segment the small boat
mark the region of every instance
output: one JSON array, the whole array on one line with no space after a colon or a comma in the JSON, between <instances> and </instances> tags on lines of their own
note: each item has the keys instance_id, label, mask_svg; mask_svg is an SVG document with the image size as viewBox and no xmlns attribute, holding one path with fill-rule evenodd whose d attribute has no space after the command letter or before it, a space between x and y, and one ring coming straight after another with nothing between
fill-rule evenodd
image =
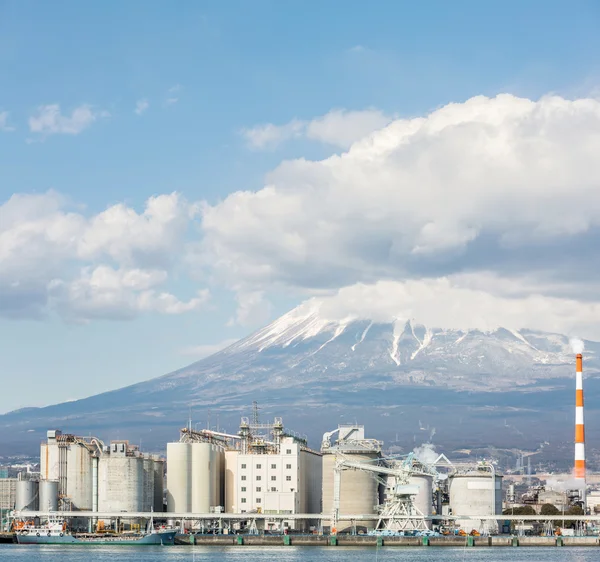
<instances>
[{"instance_id":1,"label":"small boat","mask_svg":"<svg viewBox=\"0 0 600 562\"><path fill-rule=\"evenodd\" d=\"M84 533L75 535L67 530L66 521L60 517L51 515L45 525L37 526L25 525L16 532L16 539L19 544L93 545L173 545L177 530L164 528L154 529L150 522L148 531L136 533L137 532L115 534L103 533Z\"/></svg>"}]
</instances>

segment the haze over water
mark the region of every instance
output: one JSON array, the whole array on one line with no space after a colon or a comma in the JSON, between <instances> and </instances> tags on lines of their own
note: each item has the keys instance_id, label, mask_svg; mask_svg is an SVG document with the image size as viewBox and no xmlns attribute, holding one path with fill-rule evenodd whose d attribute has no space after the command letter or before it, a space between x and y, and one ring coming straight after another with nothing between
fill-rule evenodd
<instances>
[{"instance_id":1,"label":"haze over water","mask_svg":"<svg viewBox=\"0 0 600 562\"><path fill-rule=\"evenodd\" d=\"M485 547L473 548L438 547L388 547L383 549L356 547L265 547L190 547L186 546L176 547L46 547L3 545L0 549L0 560L13 562L92 562L127 562L131 561L156 562L162 561L175 562L274 562L311 562L384 561L429 562L435 561L508 562L531 562L535 561L562 562L566 558L572 562L589 562L597 560L597 550L590 547L564 549L555 547L539 548L520 547L516 549L508 547L489 548Z\"/></svg>"}]
</instances>

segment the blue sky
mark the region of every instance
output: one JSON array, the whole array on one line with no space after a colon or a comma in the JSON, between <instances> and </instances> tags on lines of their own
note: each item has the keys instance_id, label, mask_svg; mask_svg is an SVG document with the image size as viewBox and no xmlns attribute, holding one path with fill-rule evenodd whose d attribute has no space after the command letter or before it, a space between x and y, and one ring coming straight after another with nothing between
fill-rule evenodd
<instances>
[{"instance_id":1,"label":"blue sky","mask_svg":"<svg viewBox=\"0 0 600 562\"><path fill-rule=\"evenodd\" d=\"M302 259L290 266L290 250L310 227L315 205L300 201L293 217L304 214L308 222L289 233L292 246L244 248L238 241L269 239L269 219L285 218L287 201L249 217L260 200L238 194L228 208L219 206L233 193L255 193L271 183L282 190L307 173L306 185L317 185L313 175L294 162L319 162L343 153L356 141L398 118L421 118L452 102L462 104L474 96L494 97L505 93L535 101L550 93L567 100L599 97L600 5L596 2L372 2L246 2L153 2L53 3L0 0L0 206L14 199L0 218L0 269L11 272L0 284L0 412L76 398L161 375L195 360L213 346L238 338L310 297L356 284L386 279L428 278L467 270L510 280L523 262L530 263L526 250L503 254L504 267L479 266L475 251L442 260L420 260L418 250L403 258L398 270L349 256L342 267L330 267L331 257L314 258L311 245ZM110 220L96 229L93 217L118 204L140 217L149 198L168 195L178 192L178 213L186 217L150 234L137 225L117 236ZM531 273L519 285L547 298L572 298L568 281L555 272L541 280ZM118 281L102 269L102 279L111 286L98 297L91 273L100 266L119 272ZM261 223L262 231L228 233L224 227ZM326 130L312 125L335 109L339 118ZM552 241L545 246L553 261L568 250ZM360 208L347 210L344 226L360 223ZM215 228L207 227L206 208L214 209ZM23 232L23 225L39 225L35 236ZM339 205L327 218L343 213L342 196ZM283 239L287 233L273 228L273 237ZM74 249L80 236L86 239L85 248ZM509 111L487 106L481 111ZM169 293L168 303L158 294Z\"/></svg>"}]
</instances>

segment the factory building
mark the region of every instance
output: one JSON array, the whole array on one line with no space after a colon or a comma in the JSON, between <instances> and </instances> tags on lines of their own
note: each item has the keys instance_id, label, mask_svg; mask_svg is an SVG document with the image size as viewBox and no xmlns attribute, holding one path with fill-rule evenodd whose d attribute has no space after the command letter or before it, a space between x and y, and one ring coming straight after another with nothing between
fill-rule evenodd
<instances>
[{"instance_id":1,"label":"factory building","mask_svg":"<svg viewBox=\"0 0 600 562\"><path fill-rule=\"evenodd\" d=\"M60 510L79 511L163 511L163 484L164 462L156 456L142 454L137 446L130 445L127 441L113 441L107 446L97 438L84 438L62 433L58 430L49 430L47 434L47 441L41 445L40 481L38 485L38 503L40 511L56 505ZM23 497L29 497L23 491Z\"/></svg>"},{"instance_id":2,"label":"factory building","mask_svg":"<svg viewBox=\"0 0 600 562\"><path fill-rule=\"evenodd\" d=\"M7 511L15 509L17 479L5 477L6 478L0 478L0 509L3 513Z\"/></svg>"},{"instance_id":3,"label":"factory building","mask_svg":"<svg viewBox=\"0 0 600 562\"><path fill-rule=\"evenodd\" d=\"M265 513L319 513L321 506L321 455L303 446L301 442L289 436L280 438L278 450L257 452L250 450L245 453L238 451L228 451L225 456L226 488L226 512L235 513L258 511Z\"/></svg>"},{"instance_id":4,"label":"factory building","mask_svg":"<svg viewBox=\"0 0 600 562\"><path fill-rule=\"evenodd\" d=\"M336 474L336 465L339 457L356 463L375 464L381 457L382 442L372 439L365 438L364 425L340 425L337 429L324 434L321 447L323 458L322 485L323 513L327 515L333 515ZM339 515L366 514L375 514L374 520L360 522L360 525L371 529L377 525L377 509L382 500L383 490L378 478L374 477L372 472L360 470L341 470L339 474ZM352 524L348 521L340 521L336 531L341 532L348 530ZM331 528L333 519L326 519L324 525ZM333 438L337 432L337 439Z\"/></svg>"},{"instance_id":5,"label":"factory building","mask_svg":"<svg viewBox=\"0 0 600 562\"><path fill-rule=\"evenodd\" d=\"M281 418L276 418L273 423L260 424L256 411L252 424L248 418L243 418L237 435L208 430L194 431L190 426L181 430L180 441L167 444L167 511L204 514L224 511L230 513L271 513L275 514L316 513L321 512L321 454L309 449L305 440L285 431ZM300 522L288 521L283 523L284 527L304 528L315 522Z\"/></svg>"}]
</instances>

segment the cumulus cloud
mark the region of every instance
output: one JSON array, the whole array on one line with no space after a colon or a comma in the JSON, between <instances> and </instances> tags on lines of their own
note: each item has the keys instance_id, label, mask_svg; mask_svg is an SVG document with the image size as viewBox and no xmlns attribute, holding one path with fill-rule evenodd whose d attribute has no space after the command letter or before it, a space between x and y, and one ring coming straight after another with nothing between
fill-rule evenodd
<instances>
[{"instance_id":1,"label":"cumulus cloud","mask_svg":"<svg viewBox=\"0 0 600 562\"><path fill-rule=\"evenodd\" d=\"M63 134L77 135L86 129L99 118L110 116L107 111L95 111L90 105L84 104L77 107L72 111L70 115L62 115L59 103L39 106L37 112L29 118L29 127L31 132L44 135Z\"/></svg>"},{"instance_id":2,"label":"cumulus cloud","mask_svg":"<svg viewBox=\"0 0 600 562\"><path fill-rule=\"evenodd\" d=\"M423 117L397 120L351 145L347 152L319 161L297 160L284 162L268 176L265 187L256 192L238 191L219 203L203 207L204 254L210 256L219 274L232 282L241 278L257 287L278 284L309 290L333 288L383 279L439 277L466 271L492 270L503 275L529 275L534 282L582 279L582 270L598 269L600 250L596 242L600 227L600 101L591 99L569 100L551 95L536 101L503 94L493 98L479 96L462 103L449 104Z\"/></svg>"},{"instance_id":3,"label":"cumulus cloud","mask_svg":"<svg viewBox=\"0 0 600 562\"><path fill-rule=\"evenodd\" d=\"M11 132L15 130L15 128L9 125L8 121L9 117L9 112L7 111L0 111L0 131L9 132Z\"/></svg>"},{"instance_id":4,"label":"cumulus cloud","mask_svg":"<svg viewBox=\"0 0 600 562\"><path fill-rule=\"evenodd\" d=\"M261 125L240 131L251 148L258 149L274 148L289 140L302 137L343 148L347 148L354 142L383 127L393 119L377 109L369 109L361 111L350 111L335 109L324 115L309 121L294 119L284 125L277 125L270 123Z\"/></svg>"},{"instance_id":5,"label":"cumulus cloud","mask_svg":"<svg viewBox=\"0 0 600 562\"><path fill-rule=\"evenodd\" d=\"M164 289L176 255L182 244L190 221L197 209L176 193L151 197L141 213L123 204L115 205L96 215L88 216L69 210L69 201L52 191L40 195L14 195L0 207L0 315L14 317L35 317L54 310L66 318L80 321L92 318L129 318L144 312L176 314L199 309L209 298L208 290L203 290L188 301L182 301Z\"/></svg>"},{"instance_id":6,"label":"cumulus cloud","mask_svg":"<svg viewBox=\"0 0 600 562\"><path fill-rule=\"evenodd\" d=\"M134 111L137 115L141 115L145 112L146 112L150 105L147 99L141 99L136 102L136 106Z\"/></svg>"},{"instance_id":7,"label":"cumulus cloud","mask_svg":"<svg viewBox=\"0 0 600 562\"><path fill-rule=\"evenodd\" d=\"M518 330L524 328L567 334L580 330L593 337L600 338L600 325L597 320L600 313L600 299L582 306L576 299L560 298L538 294L516 297L507 296L483 289L475 289L464 284L464 276L400 281L381 281L371 284L360 283L339 289L328 295L311 298L301 306L300 315L309 310L318 311L320 317L328 320L342 322L355 319L368 319L378 322L398 322L402 325L409 320L415 320L431 327L490 331L501 327Z\"/></svg>"}]
</instances>

